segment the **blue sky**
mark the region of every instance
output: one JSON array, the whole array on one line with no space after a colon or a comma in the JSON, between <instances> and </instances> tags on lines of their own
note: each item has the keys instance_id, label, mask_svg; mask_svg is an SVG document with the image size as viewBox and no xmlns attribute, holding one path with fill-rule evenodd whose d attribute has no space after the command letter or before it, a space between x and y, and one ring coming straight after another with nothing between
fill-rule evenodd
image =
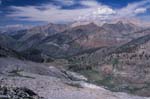
<instances>
[{"instance_id":1,"label":"blue sky","mask_svg":"<svg viewBox=\"0 0 150 99\"><path fill-rule=\"evenodd\" d=\"M13 25L19 24L28 25L35 25L48 23L52 22L53 23L65 23L77 21L94 21L103 22L122 18L135 19L139 19L148 22L150 22L150 0L0 0L0 26Z\"/></svg>"}]
</instances>

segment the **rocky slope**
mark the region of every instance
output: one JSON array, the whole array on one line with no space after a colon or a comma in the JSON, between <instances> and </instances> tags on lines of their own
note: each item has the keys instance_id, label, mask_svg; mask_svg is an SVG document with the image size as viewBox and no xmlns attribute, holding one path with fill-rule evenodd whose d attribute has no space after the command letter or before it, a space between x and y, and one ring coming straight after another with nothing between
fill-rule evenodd
<instances>
[{"instance_id":1,"label":"rocky slope","mask_svg":"<svg viewBox=\"0 0 150 99\"><path fill-rule=\"evenodd\" d=\"M23 94L27 94L22 97L26 97L28 99L26 96L27 95L30 93L31 96L38 97L42 97L46 99L84 99L82 98L91 99L101 99L105 98L112 99L149 99L145 97L143 97L135 96L123 93L117 93L109 91L101 87L88 83L87 83L85 78L74 73L69 72L65 73L56 68L51 66L49 68L47 65L47 71L48 71L54 75L45 74L45 71L46 70L40 69L38 73L37 72L39 70L33 70L34 66L32 66L34 64L39 65L39 64L31 62L30 65L28 62L10 58L0 58L3 62L0 62L0 67L7 64L7 68L5 65L5 68L1 68L0 71L2 71L4 72L0 74L0 85L3 86L2 89L0 89L0 92L4 92L2 90L4 88L9 88L11 91L8 95L15 97L16 97L19 95L21 98ZM12 72L8 71L17 64L20 67L26 68L28 66L28 69L23 71L17 70ZM16 90L19 91L16 95L10 93L15 92L16 92ZM38 67L34 67L39 68L43 68L42 64ZM79 79L70 79L70 77L73 78L81 78ZM12 65L13 66L9 66L8 63ZM35 99L41 99L39 98L32 98ZM42 75L42 71L44 74L45 75ZM23 93L20 95L19 94L19 93ZM20 63L18 62L16 61L20 61ZM28 65L24 65L24 64L28 64ZM19 98L15 98L13 99L17 99ZM0 96L3 95L2 93ZM7 63L5 62L6 60L7 62ZM32 72L35 71L37 71L36 72ZM9 91L10 90L6 91L9 92ZM5 96L7 94L6 92ZM55 76L58 75L60 76ZM34 96L33 94L34 92Z\"/></svg>"}]
</instances>

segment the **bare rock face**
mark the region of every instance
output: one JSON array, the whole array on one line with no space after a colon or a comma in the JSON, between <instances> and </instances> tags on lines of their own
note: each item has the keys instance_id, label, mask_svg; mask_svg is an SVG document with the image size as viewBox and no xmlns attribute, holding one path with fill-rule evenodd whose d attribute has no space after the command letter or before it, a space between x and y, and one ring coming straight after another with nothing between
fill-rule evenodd
<instances>
[{"instance_id":1,"label":"bare rock face","mask_svg":"<svg viewBox=\"0 0 150 99\"><path fill-rule=\"evenodd\" d=\"M70 80L77 81L88 81L88 79L82 75L79 74L74 72L68 71L62 71Z\"/></svg>"}]
</instances>

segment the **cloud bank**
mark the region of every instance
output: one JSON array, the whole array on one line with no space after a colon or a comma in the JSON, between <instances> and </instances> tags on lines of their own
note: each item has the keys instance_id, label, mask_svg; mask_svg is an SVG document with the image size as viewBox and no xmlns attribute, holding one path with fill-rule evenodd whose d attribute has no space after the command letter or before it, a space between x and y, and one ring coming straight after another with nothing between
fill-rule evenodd
<instances>
[{"instance_id":1,"label":"cloud bank","mask_svg":"<svg viewBox=\"0 0 150 99\"><path fill-rule=\"evenodd\" d=\"M134 3L129 4L125 7L119 9L111 8L110 6L102 4L94 0L90 1L91 0L81 0L77 2L78 1L72 0L56 0L54 1L60 2L61 5L47 4L42 5L38 6L27 6L23 7L19 6L11 6L11 9L13 9L13 12L7 15L7 17L15 18L16 20L35 21L50 22L57 23L64 22L83 21L91 21L98 20L103 21L112 20L114 19L128 17L128 18L132 17L136 17L140 14L144 14L150 7L150 1L148 0L146 0ZM78 3L81 7L79 8L69 9L65 9L61 7L63 6L72 6Z\"/></svg>"}]
</instances>

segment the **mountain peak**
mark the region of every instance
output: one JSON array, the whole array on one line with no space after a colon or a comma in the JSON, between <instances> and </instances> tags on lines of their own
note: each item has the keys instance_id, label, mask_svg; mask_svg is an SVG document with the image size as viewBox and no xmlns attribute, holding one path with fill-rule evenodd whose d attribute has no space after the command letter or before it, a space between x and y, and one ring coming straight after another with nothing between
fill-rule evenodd
<instances>
[{"instance_id":1,"label":"mountain peak","mask_svg":"<svg viewBox=\"0 0 150 99\"><path fill-rule=\"evenodd\" d=\"M97 25L93 22L92 22L87 25L92 26L99 26Z\"/></svg>"},{"instance_id":2,"label":"mountain peak","mask_svg":"<svg viewBox=\"0 0 150 99\"><path fill-rule=\"evenodd\" d=\"M125 24L121 21L119 21L115 24L122 25L123 25Z\"/></svg>"}]
</instances>

